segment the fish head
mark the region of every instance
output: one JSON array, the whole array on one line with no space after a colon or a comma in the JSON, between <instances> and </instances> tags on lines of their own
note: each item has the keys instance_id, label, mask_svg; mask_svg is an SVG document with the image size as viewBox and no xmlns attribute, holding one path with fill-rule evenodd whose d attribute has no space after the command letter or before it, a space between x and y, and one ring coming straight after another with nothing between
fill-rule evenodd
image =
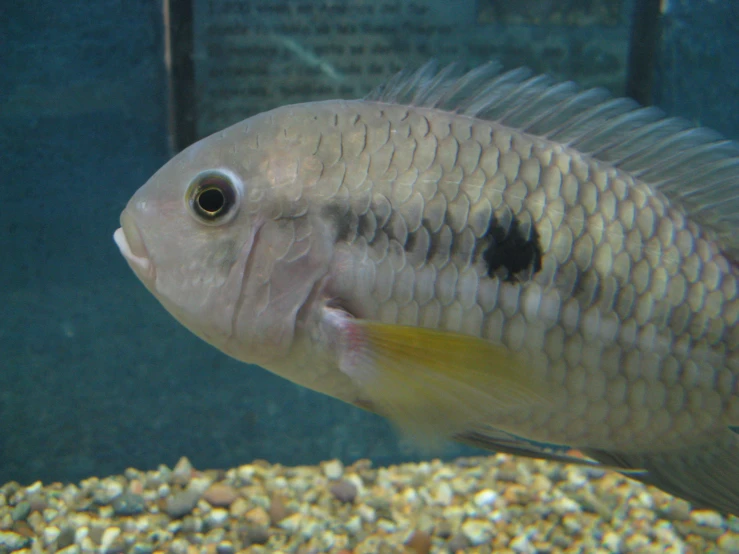
<instances>
[{"instance_id":1,"label":"fish head","mask_svg":"<svg viewBox=\"0 0 739 554\"><path fill-rule=\"evenodd\" d=\"M177 155L152 176L132 197L120 216L121 227L115 232L114 239L130 267L147 288L176 319L198 336L226 353L243 361L264 365L267 358L286 351L293 335L296 315L323 270L312 266L313 271L298 267L301 262L316 263L301 255L319 251L297 243L296 234L311 238L318 234L306 230L307 218L285 211L285 192L297 179L296 174L290 179L278 168L290 163L289 152L283 145L266 139L265 125L270 122L256 120L243 122L194 144ZM289 266L286 259L295 261L297 265ZM259 145L256 134L264 141Z\"/></svg>"}]
</instances>

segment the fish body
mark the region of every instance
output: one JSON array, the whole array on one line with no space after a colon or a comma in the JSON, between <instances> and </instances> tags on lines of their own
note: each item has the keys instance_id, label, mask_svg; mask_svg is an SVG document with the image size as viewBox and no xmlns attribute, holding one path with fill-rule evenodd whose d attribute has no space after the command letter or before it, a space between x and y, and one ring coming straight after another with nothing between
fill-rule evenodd
<instances>
[{"instance_id":1,"label":"fish body","mask_svg":"<svg viewBox=\"0 0 739 554\"><path fill-rule=\"evenodd\" d=\"M518 71L500 74L489 65L459 77L427 67L399 76L365 99L328 101L287 106L250 118L185 149L159 171L130 199L115 237L126 259L147 287L178 320L202 338L236 359L262 366L297 383L386 416L412 436L449 438L499 451L583 463L582 459L553 453L538 443L564 445L704 506L739 514L739 436L729 428L739 424L739 342L735 222L739 173L739 148L708 132L662 116L656 111Z\"/></svg>"}]
</instances>

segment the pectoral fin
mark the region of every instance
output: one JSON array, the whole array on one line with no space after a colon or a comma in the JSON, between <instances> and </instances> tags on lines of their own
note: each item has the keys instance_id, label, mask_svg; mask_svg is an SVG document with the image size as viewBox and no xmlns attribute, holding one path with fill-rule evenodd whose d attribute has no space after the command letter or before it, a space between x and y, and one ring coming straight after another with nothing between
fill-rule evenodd
<instances>
[{"instance_id":1,"label":"pectoral fin","mask_svg":"<svg viewBox=\"0 0 739 554\"><path fill-rule=\"evenodd\" d=\"M448 438L498 414L518 408L543 404L549 401L548 391L516 354L503 347L482 339L457 333L353 319L335 314L334 323L339 332L339 364L342 371L356 381L376 410L399 426L406 433L421 439Z\"/></svg>"}]
</instances>

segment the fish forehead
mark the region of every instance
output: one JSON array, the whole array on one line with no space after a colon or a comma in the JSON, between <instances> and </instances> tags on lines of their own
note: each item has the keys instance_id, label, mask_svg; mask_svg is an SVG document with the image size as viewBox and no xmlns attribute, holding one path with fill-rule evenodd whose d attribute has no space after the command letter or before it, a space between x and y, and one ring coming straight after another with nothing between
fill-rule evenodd
<instances>
[{"instance_id":1,"label":"fish forehead","mask_svg":"<svg viewBox=\"0 0 739 554\"><path fill-rule=\"evenodd\" d=\"M333 277L334 292L360 317L464 332L499 342L527 357L564 396L556 411L523 414L508 423L527 436L576 444L633 447L636 443L672 442L685 439L713 426L727 410L736 410L732 398L736 372L728 361L737 344L735 326L739 303L736 296L736 269L723 255L712 233L693 222L658 192L632 175L553 141L544 140L492 122L430 109L360 101L323 104L325 124L311 155L322 169L311 186L326 218L335 225L340 245Z\"/></svg>"}]
</instances>

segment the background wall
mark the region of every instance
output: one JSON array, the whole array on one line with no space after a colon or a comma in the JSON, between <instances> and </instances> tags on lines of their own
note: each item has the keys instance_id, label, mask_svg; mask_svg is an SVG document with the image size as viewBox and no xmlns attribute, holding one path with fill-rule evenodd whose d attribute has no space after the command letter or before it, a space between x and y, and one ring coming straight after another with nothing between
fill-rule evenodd
<instances>
[{"instance_id":1,"label":"background wall","mask_svg":"<svg viewBox=\"0 0 739 554\"><path fill-rule=\"evenodd\" d=\"M259 369L237 364L194 338L161 309L130 272L111 240L118 216L130 195L168 158L166 75L161 7L149 0L75 0L61 4L47 0L0 4L0 69L0 306L0 481L69 480L118 472L128 466L150 468L187 454L199 467L225 467L260 457L282 463L313 463L329 457L372 457L378 464L418 456L378 418L294 386ZM672 113L695 118L734 137L739 136L739 86L736 2L671 1L664 22L655 93L656 102ZM507 64L524 63L597 84L599 76L617 89L624 73L623 2L603 26L558 20L533 9L548 2L518 2L535 10L521 14L484 12L487 2L472 3L453 14L456 22L483 43L487 32L499 45L476 53L481 57L503 57ZM561 58L547 63L537 45L556 35ZM428 21L438 18L441 3L428 2ZM282 51L278 60L287 68L299 64ZM499 41L503 26L509 26L509 41ZM198 100L206 99L208 90L198 89ZM457 45L453 36L438 45ZM402 9L417 3L394 1ZM448 455L469 451L449 450Z\"/></svg>"}]
</instances>

